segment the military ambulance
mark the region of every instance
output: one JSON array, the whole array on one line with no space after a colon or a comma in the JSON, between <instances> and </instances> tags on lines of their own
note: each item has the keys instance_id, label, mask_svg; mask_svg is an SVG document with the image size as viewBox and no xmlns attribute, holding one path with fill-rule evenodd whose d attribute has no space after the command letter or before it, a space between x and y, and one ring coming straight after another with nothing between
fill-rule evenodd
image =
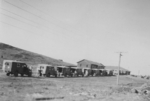
<instances>
[{"instance_id":1,"label":"military ambulance","mask_svg":"<svg viewBox=\"0 0 150 101\"><path fill-rule=\"evenodd\" d=\"M79 77L79 76L83 77L84 75L84 70L80 67L71 67L73 75L74 76Z\"/></svg>"},{"instance_id":2,"label":"military ambulance","mask_svg":"<svg viewBox=\"0 0 150 101\"><path fill-rule=\"evenodd\" d=\"M10 75L14 75L16 78L18 75L19 74L22 76L26 75L30 77L32 76L32 72L30 68L28 68L27 64L23 62L14 60L4 60L3 63L3 67L2 68L5 73L6 71L6 75L9 76Z\"/></svg>"},{"instance_id":3,"label":"military ambulance","mask_svg":"<svg viewBox=\"0 0 150 101\"><path fill-rule=\"evenodd\" d=\"M39 76L44 76L48 77L53 76L57 77L57 69L55 68L56 67L48 64L38 64L38 66L37 70L39 74Z\"/></svg>"},{"instance_id":4,"label":"military ambulance","mask_svg":"<svg viewBox=\"0 0 150 101\"><path fill-rule=\"evenodd\" d=\"M75 75L73 74L75 70L73 68L66 66L56 66L57 72L58 70L58 75L61 77L73 77Z\"/></svg>"}]
</instances>

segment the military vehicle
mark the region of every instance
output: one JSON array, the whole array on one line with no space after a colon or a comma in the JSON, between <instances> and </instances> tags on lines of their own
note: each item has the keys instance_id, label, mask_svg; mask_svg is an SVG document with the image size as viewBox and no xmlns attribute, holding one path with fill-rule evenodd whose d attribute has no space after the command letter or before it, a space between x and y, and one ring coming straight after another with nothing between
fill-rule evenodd
<instances>
[{"instance_id":1,"label":"military vehicle","mask_svg":"<svg viewBox=\"0 0 150 101\"><path fill-rule=\"evenodd\" d=\"M53 76L57 77L57 70L54 66L47 64L39 64L37 70L38 71L40 76L44 76L48 77Z\"/></svg>"},{"instance_id":2,"label":"military vehicle","mask_svg":"<svg viewBox=\"0 0 150 101\"><path fill-rule=\"evenodd\" d=\"M7 76L11 75L15 75L13 76L17 77L19 73L22 77L23 76L26 75L30 77L32 76L32 71L31 70L27 65L27 64L20 61L16 61L12 60L13 61L9 60L8 61L6 60L4 61L3 62L3 71L7 73L6 74Z\"/></svg>"}]
</instances>

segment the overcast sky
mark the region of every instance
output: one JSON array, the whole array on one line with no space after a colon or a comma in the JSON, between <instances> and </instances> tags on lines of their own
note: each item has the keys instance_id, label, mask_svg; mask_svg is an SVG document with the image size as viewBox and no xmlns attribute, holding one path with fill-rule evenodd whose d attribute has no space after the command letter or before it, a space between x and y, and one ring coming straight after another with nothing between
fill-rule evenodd
<instances>
[{"instance_id":1,"label":"overcast sky","mask_svg":"<svg viewBox=\"0 0 150 101\"><path fill-rule=\"evenodd\" d=\"M101 63L107 66L117 66L119 61L119 54L115 52L124 51L123 55L121 59L121 66L132 71L133 74L138 74L138 70L141 75L150 75L150 0L1 0L0 11L0 41L4 43L8 44L27 50L52 57L52 58L61 59L67 62L73 63L75 64L82 59L86 59Z\"/></svg>"}]
</instances>

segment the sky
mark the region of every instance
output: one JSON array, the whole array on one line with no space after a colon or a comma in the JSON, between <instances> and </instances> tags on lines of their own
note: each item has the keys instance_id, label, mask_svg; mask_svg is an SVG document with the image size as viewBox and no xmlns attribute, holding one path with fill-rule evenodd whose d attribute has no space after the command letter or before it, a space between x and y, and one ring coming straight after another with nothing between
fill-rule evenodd
<instances>
[{"instance_id":1,"label":"sky","mask_svg":"<svg viewBox=\"0 0 150 101\"><path fill-rule=\"evenodd\" d=\"M125 68L131 71L132 74L146 75L150 75L150 5L150 0L0 0L0 42L8 44L17 47L30 51L48 56L53 58L58 59L75 64L82 59L86 59L101 63L107 66L118 66L119 58L119 52L123 52L121 59L121 67Z\"/></svg>"}]
</instances>

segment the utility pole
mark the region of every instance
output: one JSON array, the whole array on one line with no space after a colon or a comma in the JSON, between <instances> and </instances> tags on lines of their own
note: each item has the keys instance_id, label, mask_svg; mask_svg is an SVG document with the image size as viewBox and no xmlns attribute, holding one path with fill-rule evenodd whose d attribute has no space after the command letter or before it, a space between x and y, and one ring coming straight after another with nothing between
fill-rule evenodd
<instances>
[{"instance_id":1,"label":"utility pole","mask_svg":"<svg viewBox=\"0 0 150 101\"><path fill-rule=\"evenodd\" d=\"M117 80L117 85L119 85L119 77L120 73L119 75L120 68L121 58L122 55L120 51L119 56L119 62L118 67Z\"/></svg>"},{"instance_id":2,"label":"utility pole","mask_svg":"<svg viewBox=\"0 0 150 101\"><path fill-rule=\"evenodd\" d=\"M118 67L117 80L117 85L119 85L119 77L120 73L119 75L120 71L119 73L120 69L121 59L122 53L126 53L124 52L116 52L119 53L119 62Z\"/></svg>"}]
</instances>

